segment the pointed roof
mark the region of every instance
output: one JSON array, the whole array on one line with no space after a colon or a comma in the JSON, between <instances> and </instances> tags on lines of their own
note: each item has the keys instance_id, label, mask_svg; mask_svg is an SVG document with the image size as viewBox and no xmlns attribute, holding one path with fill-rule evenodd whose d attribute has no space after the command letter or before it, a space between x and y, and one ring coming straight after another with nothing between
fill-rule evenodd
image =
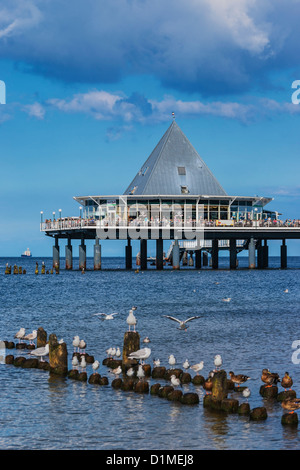
<instances>
[{"instance_id":1,"label":"pointed roof","mask_svg":"<svg viewBox=\"0 0 300 470\"><path fill-rule=\"evenodd\" d=\"M181 194L226 196L227 194L187 138L183 133L174 119L170 126L137 174L124 193L126 195L132 194L137 195L177 195Z\"/></svg>"}]
</instances>

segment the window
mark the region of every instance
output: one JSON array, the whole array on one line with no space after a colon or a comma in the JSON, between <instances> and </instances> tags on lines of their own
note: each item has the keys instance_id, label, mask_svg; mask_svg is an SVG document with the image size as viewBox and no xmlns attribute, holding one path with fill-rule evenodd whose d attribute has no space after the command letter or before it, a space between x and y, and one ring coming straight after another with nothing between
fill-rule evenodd
<instances>
[{"instance_id":1,"label":"window","mask_svg":"<svg viewBox=\"0 0 300 470\"><path fill-rule=\"evenodd\" d=\"M178 175L186 175L186 171L185 167L178 167Z\"/></svg>"}]
</instances>

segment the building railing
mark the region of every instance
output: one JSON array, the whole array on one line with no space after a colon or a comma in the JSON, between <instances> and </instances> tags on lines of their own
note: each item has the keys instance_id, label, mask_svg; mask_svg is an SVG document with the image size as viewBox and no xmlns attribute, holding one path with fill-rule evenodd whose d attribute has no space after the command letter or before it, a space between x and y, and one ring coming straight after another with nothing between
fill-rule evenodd
<instances>
[{"instance_id":1,"label":"building railing","mask_svg":"<svg viewBox=\"0 0 300 470\"><path fill-rule=\"evenodd\" d=\"M278 220L242 220L238 221L232 220L203 220L199 221L191 220L183 221L185 220L143 220L139 218L127 221L123 220L116 220L116 221L104 219L100 220L73 217L54 220L46 220L41 222L40 227L40 231L55 231L75 229L86 228L128 228L132 227L143 228L182 228L186 229L193 228L197 228L202 229L212 227L223 229L225 227L243 228L252 227L281 228L288 227L286 228L300 227L300 219L288 220L284 221Z\"/></svg>"}]
</instances>

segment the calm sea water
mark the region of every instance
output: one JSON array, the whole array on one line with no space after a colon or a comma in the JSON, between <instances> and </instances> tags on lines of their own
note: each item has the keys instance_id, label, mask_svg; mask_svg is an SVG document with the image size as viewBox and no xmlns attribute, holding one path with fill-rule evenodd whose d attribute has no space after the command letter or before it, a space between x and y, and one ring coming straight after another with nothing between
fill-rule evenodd
<instances>
[{"instance_id":1,"label":"calm sea water","mask_svg":"<svg viewBox=\"0 0 300 470\"><path fill-rule=\"evenodd\" d=\"M87 352L100 360L100 374L108 376L110 384L103 387L80 383L68 379L50 378L48 372L37 370L24 370L0 363L1 410L0 417L0 449L88 449L123 450L144 449L163 450L226 449L297 449L300 443L299 430L281 426L282 407L276 402L266 402L259 394L261 370L266 367L281 374L288 370L294 380L294 388L300 397L300 366L292 363L292 342L300 339L299 323L300 303L300 258L288 258L288 270L279 271L279 258L270 258L270 269L261 271L242 269L247 266L247 259L241 258L239 271L228 271L228 259L221 259L219 271L186 269L177 272L167 269L163 272L152 270L137 274L123 270L124 260L120 258L103 259L103 270L99 272L88 271L83 275L77 271L68 272L61 269L60 275L36 276L34 270L36 260L41 265L42 259L0 258L0 340L11 340L21 326L29 332L41 326L49 333L54 333L67 343L71 360L73 336L77 334L87 342ZM222 354L224 370L248 374L252 379L248 383L251 390L250 407L267 406L268 418L265 422L255 423L244 417L214 414L202 407L203 389L192 385L184 386L184 391L196 391L200 398L200 405L191 407L169 402L157 397L114 390L110 385L113 377L102 361L109 346L122 346L128 312L131 305L137 305L138 330L142 339L148 335L152 352L151 359L160 358L162 365L168 366L168 355L174 353L179 368L187 357L192 364L204 360L203 376L213 368L214 354ZM179 331L175 323L163 317L167 313L183 319L195 314L202 318L191 322L187 332ZM4 276L5 262L20 265L28 271L25 276ZM114 321L99 321L93 314L98 312L119 312ZM231 303L222 302L223 297L232 297ZM51 260L44 258L47 268L51 268ZM233 396L243 402L239 393ZM88 259L88 268L92 266L92 260ZM88 365L88 376L93 369ZM8 352L16 355L17 351Z\"/></svg>"}]
</instances>

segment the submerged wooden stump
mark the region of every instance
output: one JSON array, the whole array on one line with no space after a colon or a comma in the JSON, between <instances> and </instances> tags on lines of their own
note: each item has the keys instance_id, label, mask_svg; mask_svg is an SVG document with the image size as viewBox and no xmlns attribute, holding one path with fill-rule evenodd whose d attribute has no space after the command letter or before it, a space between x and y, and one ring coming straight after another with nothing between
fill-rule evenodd
<instances>
[{"instance_id":1,"label":"submerged wooden stump","mask_svg":"<svg viewBox=\"0 0 300 470\"><path fill-rule=\"evenodd\" d=\"M83 382L87 382L87 373L85 372L79 372L77 379L78 381Z\"/></svg>"},{"instance_id":2,"label":"submerged wooden stump","mask_svg":"<svg viewBox=\"0 0 300 470\"><path fill-rule=\"evenodd\" d=\"M205 382L205 378L201 375L195 375L192 379L193 386L194 385L199 386L203 386Z\"/></svg>"},{"instance_id":3,"label":"submerged wooden stump","mask_svg":"<svg viewBox=\"0 0 300 470\"><path fill-rule=\"evenodd\" d=\"M160 383L156 383L152 385L150 389L150 394L153 395L158 395L158 392L161 387L161 384Z\"/></svg>"},{"instance_id":4,"label":"submerged wooden stump","mask_svg":"<svg viewBox=\"0 0 300 470\"><path fill-rule=\"evenodd\" d=\"M213 377L212 380L212 398L215 400L220 400L220 401L226 398L227 398L227 374L225 370L222 370L215 372Z\"/></svg>"},{"instance_id":5,"label":"submerged wooden stump","mask_svg":"<svg viewBox=\"0 0 300 470\"><path fill-rule=\"evenodd\" d=\"M50 334L49 339L49 355L50 371L51 373L63 376L68 374L68 358L67 347L66 343L59 343L55 334Z\"/></svg>"},{"instance_id":6,"label":"submerged wooden stump","mask_svg":"<svg viewBox=\"0 0 300 470\"><path fill-rule=\"evenodd\" d=\"M170 380L171 376L174 375L175 375L176 378L180 378L183 372L182 369L181 369L175 368L177 369L170 369L166 370L164 378L166 380Z\"/></svg>"},{"instance_id":7,"label":"submerged wooden stump","mask_svg":"<svg viewBox=\"0 0 300 470\"><path fill-rule=\"evenodd\" d=\"M71 369L70 371L69 369L67 376L68 374L68 378L76 380L78 379L79 371L76 369Z\"/></svg>"},{"instance_id":8,"label":"submerged wooden stump","mask_svg":"<svg viewBox=\"0 0 300 470\"><path fill-rule=\"evenodd\" d=\"M122 384L122 380L121 378L117 378L113 380L111 384L112 388L119 389L117 388L121 388Z\"/></svg>"},{"instance_id":9,"label":"submerged wooden stump","mask_svg":"<svg viewBox=\"0 0 300 470\"><path fill-rule=\"evenodd\" d=\"M298 426L298 417L297 413L293 412L295 413L285 413L282 415L281 422L282 425L287 425Z\"/></svg>"},{"instance_id":10,"label":"submerged wooden stump","mask_svg":"<svg viewBox=\"0 0 300 470\"><path fill-rule=\"evenodd\" d=\"M129 354L136 351L140 349L140 336L138 332L128 331L126 331L124 335L124 340L122 356L122 361L124 365L132 365L137 363L137 361L136 360L132 360L128 358Z\"/></svg>"},{"instance_id":11,"label":"submerged wooden stump","mask_svg":"<svg viewBox=\"0 0 300 470\"><path fill-rule=\"evenodd\" d=\"M13 364L14 362L14 356L12 355L7 355L5 358L5 364Z\"/></svg>"},{"instance_id":12,"label":"submerged wooden stump","mask_svg":"<svg viewBox=\"0 0 300 470\"><path fill-rule=\"evenodd\" d=\"M184 371L180 377L181 383L184 384L190 383L192 380L191 375L189 373L185 372Z\"/></svg>"},{"instance_id":13,"label":"submerged wooden stump","mask_svg":"<svg viewBox=\"0 0 300 470\"><path fill-rule=\"evenodd\" d=\"M270 386L268 386L262 385L259 392L262 397L268 399L270 399L277 398L278 394L278 388L276 385Z\"/></svg>"},{"instance_id":14,"label":"submerged wooden stump","mask_svg":"<svg viewBox=\"0 0 300 470\"><path fill-rule=\"evenodd\" d=\"M22 367L22 366L26 360L26 358L21 356L16 358L15 357L13 364L14 366L18 367Z\"/></svg>"},{"instance_id":15,"label":"submerged wooden stump","mask_svg":"<svg viewBox=\"0 0 300 470\"><path fill-rule=\"evenodd\" d=\"M31 359L26 359L24 363L23 363L21 367L24 368L38 368L39 360L36 358L29 358Z\"/></svg>"},{"instance_id":16,"label":"submerged wooden stump","mask_svg":"<svg viewBox=\"0 0 300 470\"><path fill-rule=\"evenodd\" d=\"M157 367L154 367L152 371L152 377L153 379L157 379L164 378L166 372L166 368L161 366Z\"/></svg>"},{"instance_id":17,"label":"submerged wooden stump","mask_svg":"<svg viewBox=\"0 0 300 470\"><path fill-rule=\"evenodd\" d=\"M6 349L14 349L15 347L15 343L11 341L4 341Z\"/></svg>"},{"instance_id":18,"label":"submerged wooden stump","mask_svg":"<svg viewBox=\"0 0 300 470\"><path fill-rule=\"evenodd\" d=\"M124 391L128 391L133 390L136 382L136 380L132 378L125 378L122 383L121 388Z\"/></svg>"},{"instance_id":19,"label":"submerged wooden stump","mask_svg":"<svg viewBox=\"0 0 300 470\"><path fill-rule=\"evenodd\" d=\"M252 409L250 413L250 420L260 421L261 420L266 420L268 415L267 416L267 411L265 407L258 407L253 409Z\"/></svg>"},{"instance_id":20,"label":"submerged wooden stump","mask_svg":"<svg viewBox=\"0 0 300 470\"><path fill-rule=\"evenodd\" d=\"M101 379L101 375L99 373L95 373L91 375L90 376L88 380L88 383L91 384L95 384L100 385Z\"/></svg>"},{"instance_id":21,"label":"submerged wooden stump","mask_svg":"<svg viewBox=\"0 0 300 470\"><path fill-rule=\"evenodd\" d=\"M139 380L138 382L135 382L134 387L134 391L137 393L149 393L149 384L148 382L143 380Z\"/></svg>"},{"instance_id":22,"label":"submerged wooden stump","mask_svg":"<svg viewBox=\"0 0 300 470\"><path fill-rule=\"evenodd\" d=\"M175 389L171 386L163 386L165 387L161 387L158 391L158 396L161 398L167 398L168 394L172 392Z\"/></svg>"},{"instance_id":23,"label":"submerged wooden stump","mask_svg":"<svg viewBox=\"0 0 300 470\"><path fill-rule=\"evenodd\" d=\"M100 385L108 385L109 383L108 378L106 376L102 376L100 380L99 386Z\"/></svg>"},{"instance_id":24,"label":"submerged wooden stump","mask_svg":"<svg viewBox=\"0 0 300 470\"><path fill-rule=\"evenodd\" d=\"M230 398L226 398L221 401L221 410L226 412L229 413L237 413L238 411L239 405L239 401L235 399Z\"/></svg>"},{"instance_id":25,"label":"submerged wooden stump","mask_svg":"<svg viewBox=\"0 0 300 470\"><path fill-rule=\"evenodd\" d=\"M37 331L37 348L44 347L46 347L45 346L47 342L47 333L44 329L43 327L39 327Z\"/></svg>"},{"instance_id":26,"label":"submerged wooden stump","mask_svg":"<svg viewBox=\"0 0 300 470\"><path fill-rule=\"evenodd\" d=\"M16 347L17 350L21 350L26 349L26 343L18 343L17 342Z\"/></svg>"},{"instance_id":27,"label":"submerged wooden stump","mask_svg":"<svg viewBox=\"0 0 300 470\"><path fill-rule=\"evenodd\" d=\"M199 397L197 393L194 393L190 392L182 395L181 400L180 400L182 404L192 405L199 404Z\"/></svg>"},{"instance_id":28,"label":"submerged wooden stump","mask_svg":"<svg viewBox=\"0 0 300 470\"><path fill-rule=\"evenodd\" d=\"M48 371L50 371L50 366L49 362L45 361L39 361L38 368L38 369Z\"/></svg>"},{"instance_id":29,"label":"submerged wooden stump","mask_svg":"<svg viewBox=\"0 0 300 470\"><path fill-rule=\"evenodd\" d=\"M181 401L183 394L184 393L180 390L174 390L167 395L167 399L170 401Z\"/></svg>"},{"instance_id":30,"label":"submerged wooden stump","mask_svg":"<svg viewBox=\"0 0 300 470\"><path fill-rule=\"evenodd\" d=\"M250 415L250 407L249 403L243 403L239 406L238 410L238 414L241 415Z\"/></svg>"}]
</instances>

